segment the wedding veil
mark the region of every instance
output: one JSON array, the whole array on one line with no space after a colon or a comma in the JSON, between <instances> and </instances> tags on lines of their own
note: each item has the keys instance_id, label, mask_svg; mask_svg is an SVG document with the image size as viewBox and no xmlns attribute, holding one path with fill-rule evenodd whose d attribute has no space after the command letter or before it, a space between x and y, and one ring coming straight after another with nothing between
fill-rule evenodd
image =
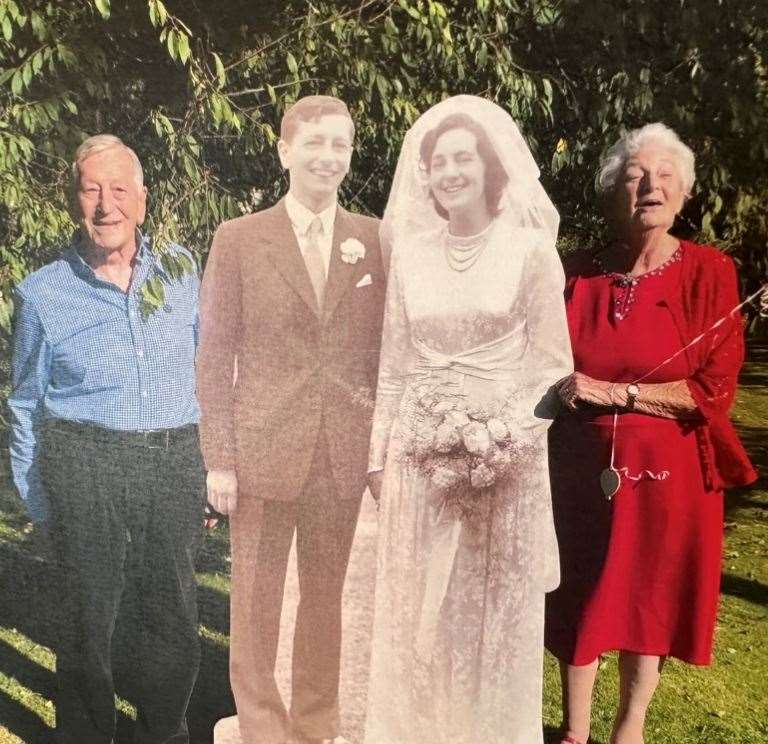
<instances>
[{"instance_id":1,"label":"wedding veil","mask_svg":"<svg viewBox=\"0 0 768 744\"><path fill-rule=\"evenodd\" d=\"M426 172L420 158L420 145L425 135L447 117L454 114L466 114L484 128L508 178L499 205L501 212L499 216L510 227L531 228L548 232L552 246L556 240L560 216L539 181L540 172L524 139L510 115L495 103L479 97L468 95L459 95L447 99L433 106L418 119L405 135L381 227L382 241L389 249L403 239L445 226L445 219L439 215L429 194Z\"/></svg>"}]
</instances>

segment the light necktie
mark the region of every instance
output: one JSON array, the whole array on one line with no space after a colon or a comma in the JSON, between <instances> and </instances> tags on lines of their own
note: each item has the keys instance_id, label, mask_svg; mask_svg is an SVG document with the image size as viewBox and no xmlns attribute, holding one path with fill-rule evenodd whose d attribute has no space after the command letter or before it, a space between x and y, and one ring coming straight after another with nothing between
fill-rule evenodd
<instances>
[{"instance_id":1,"label":"light necktie","mask_svg":"<svg viewBox=\"0 0 768 744\"><path fill-rule=\"evenodd\" d=\"M320 244L320 237L324 231L320 217L315 217L308 229L306 235L307 236L304 253L305 264L315 293L319 308L322 309L323 303L326 280L325 265Z\"/></svg>"}]
</instances>

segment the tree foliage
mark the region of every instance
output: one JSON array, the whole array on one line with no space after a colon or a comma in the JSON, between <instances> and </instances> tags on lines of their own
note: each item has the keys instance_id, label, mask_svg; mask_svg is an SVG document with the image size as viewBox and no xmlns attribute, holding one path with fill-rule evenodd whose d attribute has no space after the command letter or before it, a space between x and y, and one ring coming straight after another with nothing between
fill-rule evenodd
<instances>
[{"instance_id":1,"label":"tree foliage","mask_svg":"<svg viewBox=\"0 0 768 744\"><path fill-rule=\"evenodd\" d=\"M250 0L0 0L0 325L7 329L12 288L23 276L54 256L73 228L68 209L69 165L74 149L85 136L105 131L117 134L136 149L144 163L150 194L148 229L162 241L173 239L204 254L218 222L275 200L287 185L274 153L281 113L300 95L325 91L348 101L357 125L357 154L343 192L343 200L361 212L381 213L404 132L422 110L449 94L464 92L487 96L508 109L520 125L542 167L544 182L562 213L564 243L579 244L601 239L603 229L592 181L599 153L625 129L658 119L674 127L698 155L698 182L679 228L688 234L719 243L742 263L742 274L750 287L766 277L768 127L767 34L768 6L761 0L362 0L353 2ZM150 307L162 304L162 285L144 292ZM185 269L168 256L171 271Z\"/></svg>"}]
</instances>

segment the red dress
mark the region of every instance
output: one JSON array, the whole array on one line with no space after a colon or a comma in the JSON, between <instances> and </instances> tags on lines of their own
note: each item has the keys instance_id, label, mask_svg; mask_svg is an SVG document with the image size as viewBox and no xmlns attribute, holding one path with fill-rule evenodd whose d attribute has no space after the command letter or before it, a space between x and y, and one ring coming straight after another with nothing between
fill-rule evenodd
<instances>
[{"instance_id":1,"label":"red dress","mask_svg":"<svg viewBox=\"0 0 768 744\"><path fill-rule=\"evenodd\" d=\"M723 492L706 474L702 432L707 427L702 418L687 422L634 413L621 413L615 440L615 466L640 480L625 479L612 501L607 500L599 485L600 473L610 462L613 415L600 409L559 416L550 432L550 457L554 512L561 556L562 585L547 597L546 645L560 660L577 665L587 664L608 650L623 650L641 654L671 656L702 666L710 663L720 581L723 520ZM679 294L689 264L684 253L702 251L698 245L683 243L677 254L660 269L641 278L632 289L596 268L581 272L566 301L576 369L596 379L628 383L643 376L690 341L666 298ZM691 356L681 355L646 380L648 384L691 378ZM648 473L658 476L667 470L667 479L652 479Z\"/></svg>"}]
</instances>

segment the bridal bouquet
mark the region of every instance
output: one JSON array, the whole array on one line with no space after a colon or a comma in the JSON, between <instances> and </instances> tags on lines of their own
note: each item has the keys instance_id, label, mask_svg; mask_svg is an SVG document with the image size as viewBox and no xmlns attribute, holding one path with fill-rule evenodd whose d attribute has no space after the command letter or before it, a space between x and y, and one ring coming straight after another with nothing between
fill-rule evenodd
<instances>
[{"instance_id":1,"label":"bridal bouquet","mask_svg":"<svg viewBox=\"0 0 768 744\"><path fill-rule=\"evenodd\" d=\"M493 485L513 475L534 454L535 449L530 439L521 439L514 437L507 423L512 403L511 399L490 407L474 406L461 395L453 394L439 388L416 391L411 403L413 407L410 418L413 423L412 430L404 443L403 453L410 463L428 478L432 487L445 499L445 503L462 519L470 518L484 509Z\"/></svg>"}]
</instances>

